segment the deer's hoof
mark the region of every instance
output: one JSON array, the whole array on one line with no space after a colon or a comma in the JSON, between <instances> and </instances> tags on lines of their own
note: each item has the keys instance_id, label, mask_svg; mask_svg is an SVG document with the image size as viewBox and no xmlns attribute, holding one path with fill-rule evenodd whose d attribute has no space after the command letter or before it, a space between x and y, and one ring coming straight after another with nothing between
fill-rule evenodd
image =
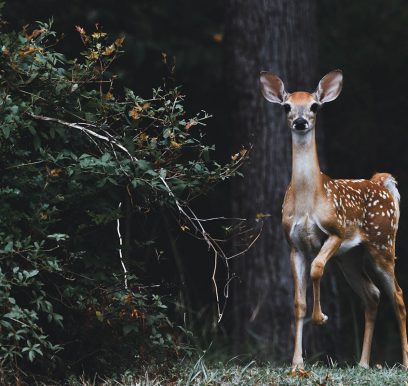
<instances>
[{"instance_id":1,"label":"deer's hoof","mask_svg":"<svg viewBox=\"0 0 408 386\"><path fill-rule=\"evenodd\" d=\"M302 363L296 364L292 363L291 369L289 373L289 375L293 376L297 376L305 372L304 367L303 361Z\"/></svg>"},{"instance_id":2,"label":"deer's hoof","mask_svg":"<svg viewBox=\"0 0 408 386\"><path fill-rule=\"evenodd\" d=\"M304 369L304 365L303 358L299 360L294 360L292 363L291 368L291 372L296 372L298 370L302 370Z\"/></svg>"},{"instance_id":3,"label":"deer's hoof","mask_svg":"<svg viewBox=\"0 0 408 386\"><path fill-rule=\"evenodd\" d=\"M316 315L312 315L312 320L315 324L319 325L323 325L327 322L328 318L328 316L322 313Z\"/></svg>"}]
</instances>

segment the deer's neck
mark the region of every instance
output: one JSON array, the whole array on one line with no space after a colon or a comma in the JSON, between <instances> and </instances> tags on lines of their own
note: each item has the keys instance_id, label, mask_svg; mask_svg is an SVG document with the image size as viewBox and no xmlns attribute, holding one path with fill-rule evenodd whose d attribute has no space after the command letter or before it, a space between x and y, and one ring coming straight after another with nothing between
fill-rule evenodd
<instances>
[{"instance_id":1,"label":"deer's neck","mask_svg":"<svg viewBox=\"0 0 408 386\"><path fill-rule=\"evenodd\" d=\"M291 183L297 209L307 211L312 210L319 196L322 192L322 178L317 153L315 137L315 129L304 135L300 135L295 133L292 134L292 174Z\"/></svg>"}]
</instances>

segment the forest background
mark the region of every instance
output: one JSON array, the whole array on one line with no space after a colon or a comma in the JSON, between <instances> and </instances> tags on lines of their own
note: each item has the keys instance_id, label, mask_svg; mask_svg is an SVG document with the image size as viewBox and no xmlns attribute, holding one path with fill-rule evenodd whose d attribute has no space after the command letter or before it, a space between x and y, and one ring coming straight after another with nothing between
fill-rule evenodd
<instances>
[{"instance_id":1,"label":"forest background","mask_svg":"<svg viewBox=\"0 0 408 386\"><path fill-rule=\"evenodd\" d=\"M323 109L319 116L319 147L323 171L335 178L370 178L374 172L388 171L396 177L402 197L400 226L397 241L397 275L403 289L408 288L408 224L406 194L408 190L408 165L406 112L408 105L406 74L408 5L401 0L382 2L310 0L301 3L294 1L196 1L68 1L62 4L49 0L35 1L8 1L3 9L4 32L26 30L26 37L36 28L35 21L48 22L52 16L56 43L52 48L72 60L84 50L84 34L105 33L114 40L123 38L123 54L115 61L112 73L117 74L113 95L124 85L147 102L155 89L164 84L171 89L178 84L186 97L182 106L190 117L203 110L212 116L205 120L203 147L215 145L214 160L226 170L242 158L243 166L222 181L223 168L216 171L214 188L207 189L203 180L190 190L201 194L190 204L199 218L246 218L242 221L209 222L208 230L229 240L229 231L247 232L251 236L224 243L232 254L252 245L247 252L231 260L227 269L221 257L215 279L218 285L222 319L220 323L213 281L214 259L207 243L188 234L191 229L176 216L168 216L159 211L146 220L138 213L124 218L126 259L140 287L147 288L145 297L128 310L141 323L139 311L160 318L149 322L158 328L139 343L132 355L143 361L151 360L150 342L155 339L159 353L177 357L187 346L204 348L211 345L214 352L230 355L236 354L286 361L290 358L292 330L286 327L292 322L292 291L287 248L280 229L280 202L290 174L290 136L279 108L266 105L258 91L258 71L269 70L279 74L291 90L302 89L313 91L322 75L337 67L344 71L344 89L339 99ZM363 318L359 303L334 265L324 278L326 291L322 298L329 309L330 324L322 329L306 324L307 357L324 360L329 356L339 361L353 362L359 355ZM110 347L115 345L117 332L110 334L104 314L121 313L123 306L108 310L98 294L93 294L99 305L81 311L75 307L70 323L84 323L92 334L85 338L80 331L71 332L70 343L55 326L46 333L55 338L52 344L65 346L58 354L70 366L55 365L68 370L103 369ZM121 214L106 201L106 219L84 197L75 205L83 205L83 211L94 210L94 223L105 226L94 240L84 244L103 269L104 251L97 249L100 238L112 246L109 257L118 265L116 219ZM399 343L396 325L390 305L382 300L375 333L374 360L392 362L399 360ZM105 324L103 330L110 336L106 346L89 344L98 334L99 323ZM81 265L80 274L93 275L94 263ZM139 334L137 328L130 323L120 334ZM8 239L3 237L5 254L13 251ZM65 305L54 316L57 325L60 313L67 319ZM3 177L2 194L8 198L11 191L4 191L7 172ZM41 358L31 344L25 352ZM3 167L12 165L14 160L2 158ZM54 166L46 173L56 173L57 180L60 169ZM228 281L229 299L224 298L224 286ZM134 204L123 200L127 210ZM118 363L125 352L117 352ZM108 182L100 192L111 189ZM85 305L90 299L81 298Z\"/></svg>"}]
</instances>

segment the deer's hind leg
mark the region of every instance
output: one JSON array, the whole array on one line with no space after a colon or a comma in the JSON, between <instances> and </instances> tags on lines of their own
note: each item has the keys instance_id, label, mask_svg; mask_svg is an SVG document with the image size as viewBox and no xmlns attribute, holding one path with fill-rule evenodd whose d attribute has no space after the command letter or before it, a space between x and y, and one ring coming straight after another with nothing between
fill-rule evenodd
<instances>
[{"instance_id":1,"label":"deer's hind leg","mask_svg":"<svg viewBox=\"0 0 408 386\"><path fill-rule=\"evenodd\" d=\"M373 259L373 265L384 290L390 299L392 303L399 327L402 353L402 363L404 367L408 368L408 349L406 323L406 309L403 297L403 292L399 285L395 276L395 256L391 248L386 250L373 248L370 248L370 253Z\"/></svg>"},{"instance_id":2,"label":"deer's hind leg","mask_svg":"<svg viewBox=\"0 0 408 386\"><path fill-rule=\"evenodd\" d=\"M365 321L363 344L361 358L359 364L361 367L368 368L370 359L372 340L377 312L380 296L380 292L367 274L364 268L364 255L365 251L361 248L355 248L339 258L339 264L346 280L354 291L361 299L364 307Z\"/></svg>"}]
</instances>

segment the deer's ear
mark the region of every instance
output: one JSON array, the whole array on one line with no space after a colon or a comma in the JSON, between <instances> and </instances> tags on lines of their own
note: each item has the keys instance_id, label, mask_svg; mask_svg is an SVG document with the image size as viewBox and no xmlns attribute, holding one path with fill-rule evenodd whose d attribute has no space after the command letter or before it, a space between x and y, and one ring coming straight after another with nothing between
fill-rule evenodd
<instances>
[{"instance_id":1,"label":"deer's ear","mask_svg":"<svg viewBox=\"0 0 408 386\"><path fill-rule=\"evenodd\" d=\"M320 103L324 103L332 101L336 99L340 93L342 89L343 77L341 70L333 70L321 79L317 88L314 94L316 98Z\"/></svg>"},{"instance_id":2,"label":"deer's ear","mask_svg":"<svg viewBox=\"0 0 408 386\"><path fill-rule=\"evenodd\" d=\"M270 102L275 103L279 103L279 104L283 103L285 99L287 94L284 87L283 81L279 77L272 73L262 71L260 75L260 85L263 96Z\"/></svg>"}]
</instances>

